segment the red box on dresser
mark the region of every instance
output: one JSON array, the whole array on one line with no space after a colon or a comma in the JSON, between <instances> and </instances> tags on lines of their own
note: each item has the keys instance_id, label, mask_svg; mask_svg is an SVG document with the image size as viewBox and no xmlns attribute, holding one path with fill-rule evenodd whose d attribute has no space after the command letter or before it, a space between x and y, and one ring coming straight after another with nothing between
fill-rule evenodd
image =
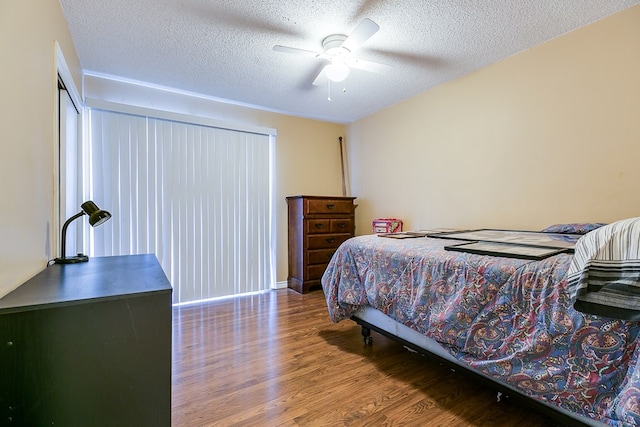
<instances>
[{"instance_id":1,"label":"red box on dresser","mask_svg":"<svg viewBox=\"0 0 640 427\"><path fill-rule=\"evenodd\" d=\"M403 224L402 220L395 218L377 218L372 221L372 227L373 233L389 233L402 232L403 228Z\"/></svg>"}]
</instances>

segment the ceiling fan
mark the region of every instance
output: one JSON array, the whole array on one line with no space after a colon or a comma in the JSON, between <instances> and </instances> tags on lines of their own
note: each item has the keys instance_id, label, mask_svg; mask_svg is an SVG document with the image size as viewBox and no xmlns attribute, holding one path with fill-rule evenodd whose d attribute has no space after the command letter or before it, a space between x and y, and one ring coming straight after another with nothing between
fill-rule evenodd
<instances>
[{"instance_id":1,"label":"ceiling fan","mask_svg":"<svg viewBox=\"0 0 640 427\"><path fill-rule=\"evenodd\" d=\"M363 60L352 56L352 52L358 48L379 30L379 26L370 19L365 18L358 25L349 36L341 34L333 34L324 38L322 42L322 52L318 52L278 45L274 46L272 50L287 53L305 55L329 62L323 68L313 81L313 85L321 85L327 79L333 82L341 82L345 80L349 74L351 68L358 69L370 72L381 74L389 70L393 66L385 64Z\"/></svg>"}]
</instances>

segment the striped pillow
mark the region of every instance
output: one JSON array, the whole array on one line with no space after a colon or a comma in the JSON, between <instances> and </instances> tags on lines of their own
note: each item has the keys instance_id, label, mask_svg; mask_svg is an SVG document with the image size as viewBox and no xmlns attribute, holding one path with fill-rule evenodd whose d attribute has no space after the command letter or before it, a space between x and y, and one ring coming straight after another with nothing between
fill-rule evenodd
<instances>
[{"instance_id":1,"label":"striped pillow","mask_svg":"<svg viewBox=\"0 0 640 427\"><path fill-rule=\"evenodd\" d=\"M640 218L629 218L601 227L581 237L576 244L574 257L568 271L568 281L576 309L583 312L627 320L640 320Z\"/></svg>"}]
</instances>

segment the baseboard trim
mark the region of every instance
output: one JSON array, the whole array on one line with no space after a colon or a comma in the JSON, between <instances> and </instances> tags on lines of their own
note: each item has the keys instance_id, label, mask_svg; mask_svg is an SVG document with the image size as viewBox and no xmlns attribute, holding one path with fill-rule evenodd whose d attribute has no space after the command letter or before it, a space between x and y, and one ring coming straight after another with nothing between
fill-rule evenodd
<instances>
[{"instance_id":1,"label":"baseboard trim","mask_svg":"<svg viewBox=\"0 0 640 427\"><path fill-rule=\"evenodd\" d=\"M286 289L288 285L288 283L285 279L285 281L276 282L274 289Z\"/></svg>"}]
</instances>

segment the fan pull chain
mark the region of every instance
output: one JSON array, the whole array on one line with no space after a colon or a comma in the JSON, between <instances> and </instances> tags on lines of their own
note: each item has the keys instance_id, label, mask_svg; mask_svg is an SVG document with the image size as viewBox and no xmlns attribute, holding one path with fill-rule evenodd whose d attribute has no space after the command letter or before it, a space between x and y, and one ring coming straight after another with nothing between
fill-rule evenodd
<instances>
[{"instance_id":1,"label":"fan pull chain","mask_svg":"<svg viewBox=\"0 0 640 427\"><path fill-rule=\"evenodd\" d=\"M327 79L328 83L328 95L327 97L328 101L332 101L331 96L331 80ZM346 93L346 80L342 81L343 85L342 92L345 93Z\"/></svg>"}]
</instances>

